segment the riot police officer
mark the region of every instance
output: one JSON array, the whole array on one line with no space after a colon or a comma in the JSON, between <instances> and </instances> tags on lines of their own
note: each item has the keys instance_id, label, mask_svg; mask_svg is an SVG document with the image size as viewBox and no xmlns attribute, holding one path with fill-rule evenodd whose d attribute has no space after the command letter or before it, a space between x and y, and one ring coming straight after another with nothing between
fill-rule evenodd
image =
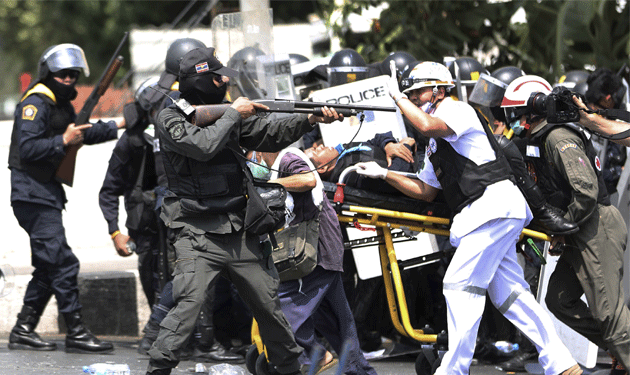
<instances>
[{"instance_id":1,"label":"riot police officer","mask_svg":"<svg viewBox=\"0 0 630 375\"><path fill-rule=\"evenodd\" d=\"M256 223L256 220L248 221L253 213L251 194L245 195L254 188L247 184L245 160L239 161L240 146L250 149L275 151L294 142L318 121L330 122L342 118L333 110L324 107L325 117L300 114L272 121L254 115L256 109L267 109L262 105L243 97L237 99L223 115L210 126L198 127L191 123L191 118L174 106L164 109L158 116L157 127L169 191L164 199L161 217L172 231L178 261L174 271L173 292L177 304L162 321L157 339L149 351L151 357L147 374L169 375L179 361L180 350L190 337L207 289L220 274L224 274L234 283L256 319L270 360L280 373L298 374L300 366L298 360L301 351L281 310L277 296L278 276L269 253L265 252L258 233L252 233L247 223ZM237 76L237 72L224 66L215 56L213 48L198 48L187 53L180 64L180 88L182 98L194 105L221 103L225 95L229 78Z\"/></svg>"},{"instance_id":2,"label":"riot police officer","mask_svg":"<svg viewBox=\"0 0 630 375\"><path fill-rule=\"evenodd\" d=\"M507 87L502 105L509 125L513 129L517 126L523 129L528 140L528 151L526 156L537 176L537 182L550 202L565 213L565 217L577 223L582 230L570 235L553 237L550 252L560 256L550 280L545 301L549 309L558 319L602 348L607 349L626 369L630 364L630 311L625 304L621 276L623 272L623 253L626 245L627 229L623 219L617 208L611 205L601 171L601 165L587 134L579 127L571 123L549 124L544 116L533 106L535 96L551 94L551 84L538 76L523 76L515 80ZM584 294L589 305L580 299Z\"/></svg>"},{"instance_id":3,"label":"riot police officer","mask_svg":"<svg viewBox=\"0 0 630 375\"><path fill-rule=\"evenodd\" d=\"M138 271L141 284L150 307L152 308L159 293L159 285L157 264L159 251L158 218L155 212L156 196L154 189L158 186L158 174L155 160L158 149L154 138L153 127L149 122L150 105L147 96L157 84L157 79L151 78L142 83L135 93L135 101L126 105L123 111L127 127L114 148L99 195L99 205L108 226L108 231L118 254L122 257L132 255L127 244L134 243L138 257ZM124 196L127 217L126 224L128 235L121 233L118 224L119 196Z\"/></svg>"},{"instance_id":4,"label":"riot police officer","mask_svg":"<svg viewBox=\"0 0 630 375\"><path fill-rule=\"evenodd\" d=\"M105 352L113 350L113 344L99 340L82 324L81 307L78 298L77 276L79 271L79 261L67 242L61 216L66 202L64 187L55 179L55 173L70 145L101 143L116 138L118 128L125 125L124 121L117 123L113 121L90 124L74 124L76 115L71 102L78 95L75 86L81 72L88 76L89 70L82 48L73 44L60 44L48 48L39 59L38 78L27 90L16 108L9 155L9 167L11 171L11 202L14 213L20 225L29 234L32 256L33 276L26 289L23 306L9 337L9 349L44 350L56 350L56 344L42 340L34 330L40 317L52 295L57 299L59 313L64 317L68 329L65 342L67 352Z\"/></svg>"}]
</instances>

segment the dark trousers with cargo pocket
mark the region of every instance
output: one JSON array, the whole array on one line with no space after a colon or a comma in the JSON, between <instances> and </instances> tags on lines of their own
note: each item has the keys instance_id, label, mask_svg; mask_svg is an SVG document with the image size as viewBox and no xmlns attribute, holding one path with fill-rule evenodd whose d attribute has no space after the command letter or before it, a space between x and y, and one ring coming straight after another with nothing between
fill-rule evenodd
<instances>
[{"instance_id":1,"label":"dark trousers with cargo pocket","mask_svg":"<svg viewBox=\"0 0 630 375\"><path fill-rule=\"evenodd\" d=\"M56 208L40 204L18 201L12 202L13 210L19 224L29 235L31 250L31 264L35 269L32 274L32 278L27 286L24 298L24 304L33 308L40 316L53 294L57 301L59 313L71 313L80 310L78 283L79 261L68 244L66 239L61 210Z\"/></svg>"},{"instance_id":2,"label":"dark trousers with cargo pocket","mask_svg":"<svg viewBox=\"0 0 630 375\"><path fill-rule=\"evenodd\" d=\"M205 297L206 289L214 282L221 272L235 285L241 297L250 309L259 326L261 338L266 347L269 359L281 373L297 372L300 367L298 359L303 350L296 344L290 325L282 312L277 294L279 281L276 269L268 259L263 256L258 236L252 236L241 231L229 234L197 234L187 227L177 230L174 245L177 257L173 282L173 296L177 304L161 323L158 337L149 352L151 358L148 370L174 367L178 364L180 352L191 335Z\"/></svg>"}]
</instances>

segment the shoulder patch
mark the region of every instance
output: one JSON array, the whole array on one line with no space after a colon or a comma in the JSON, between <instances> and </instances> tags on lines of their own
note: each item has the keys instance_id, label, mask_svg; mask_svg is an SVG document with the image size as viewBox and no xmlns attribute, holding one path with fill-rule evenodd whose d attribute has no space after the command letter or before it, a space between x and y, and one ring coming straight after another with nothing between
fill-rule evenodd
<instances>
[{"instance_id":1,"label":"shoulder patch","mask_svg":"<svg viewBox=\"0 0 630 375\"><path fill-rule=\"evenodd\" d=\"M573 143L566 143L560 150L560 152L565 152L567 149L572 148L576 149L578 148L577 144Z\"/></svg>"},{"instance_id":2,"label":"shoulder patch","mask_svg":"<svg viewBox=\"0 0 630 375\"><path fill-rule=\"evenodd\" d=\"M36 116L38 110L36 106L30 104L26 106L25 106L22 111L22 119L32 121Z\"/></svg>"},{"instance_id":3,"label":"shoulder patch","mask_svg":"<svg viewBox=\"0 0 630 375\"><path fill-rule=\"evenodd\" d=\"M185 129L183 124L179 123L180 124L175 124L175 125L168 128L169 134L170 134L172 139L175 140L180 140L186 134Z\"/></svg>"}]
</instances>

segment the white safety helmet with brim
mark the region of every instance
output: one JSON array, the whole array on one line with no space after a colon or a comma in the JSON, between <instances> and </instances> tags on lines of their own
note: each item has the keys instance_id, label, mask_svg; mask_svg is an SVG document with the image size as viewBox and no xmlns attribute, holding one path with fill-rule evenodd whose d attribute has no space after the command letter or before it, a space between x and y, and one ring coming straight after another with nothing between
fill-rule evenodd
<instances>
[{"instance_id":1,"label":"white safety helmet with brim","mask_svg":"<svg viewBox=\"0 0 630 375\"><path fill-rule=\"evenodd\" d=\"M40 59L39 64L39 79L44 79L50 72L54 73L66 69L70 69L78 71L82 69L85 76L89 78L90 72L84 52L80 47L74 44L66 43L53 46L46 50Z\"/></svg>"},{"instance_id":2,"label":"white safety helmet with brim","mask_svg":"<svg viewBox=\"0 0 630 375\"><path fill-rule=\"evenodd\" d=\"M411 85L403 91L405 93L426 87L433 87L444 86L448 90L455 86L453 79L448 69L441 63L425 61L415 66L409 74L408 81Z\"/></svg>"}]
</instances>

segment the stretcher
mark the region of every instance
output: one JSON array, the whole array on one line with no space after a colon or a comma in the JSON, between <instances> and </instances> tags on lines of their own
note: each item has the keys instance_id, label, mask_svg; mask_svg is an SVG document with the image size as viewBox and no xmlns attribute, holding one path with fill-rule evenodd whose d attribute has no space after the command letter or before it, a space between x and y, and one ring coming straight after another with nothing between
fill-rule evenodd
<instances>
[{"instance_id":1,"label":"stretcher","mask_svg":"<svg viewBox=\"0 0 630 375\"><path fill-rule=\"evenodd\" d=\"M358 247L378 244L381 272L383 278L390 318L395 329L399 334L419 344L420 348L415 367L417 375L433 375L439 365L448 345L446 332L435 333L429 326L422 329L413 327L410 318L401 275L402 271L408 268L426 265L448 255L441 251L433 252L400 262L395 249L396 238L414 236L417 232L449 237L450 214L445 202L424 202L401 195L396 196L364 191L341 183L324 182L324 189L336 212L341 225L355 228L372 229L377 233L368 239L350 240L345 243L346 251ZM264 347L260 339L257 325L254 320L252 331L252 346L246 357L246 364L249 371L256 375L264 375L268 374ZM552 238L544 233L525 228L520 236L549 242ZM341 182L347 174L345 170L340 177ZM350 166L347 172L353 172Z\"/></svg>"}]
</instances>

